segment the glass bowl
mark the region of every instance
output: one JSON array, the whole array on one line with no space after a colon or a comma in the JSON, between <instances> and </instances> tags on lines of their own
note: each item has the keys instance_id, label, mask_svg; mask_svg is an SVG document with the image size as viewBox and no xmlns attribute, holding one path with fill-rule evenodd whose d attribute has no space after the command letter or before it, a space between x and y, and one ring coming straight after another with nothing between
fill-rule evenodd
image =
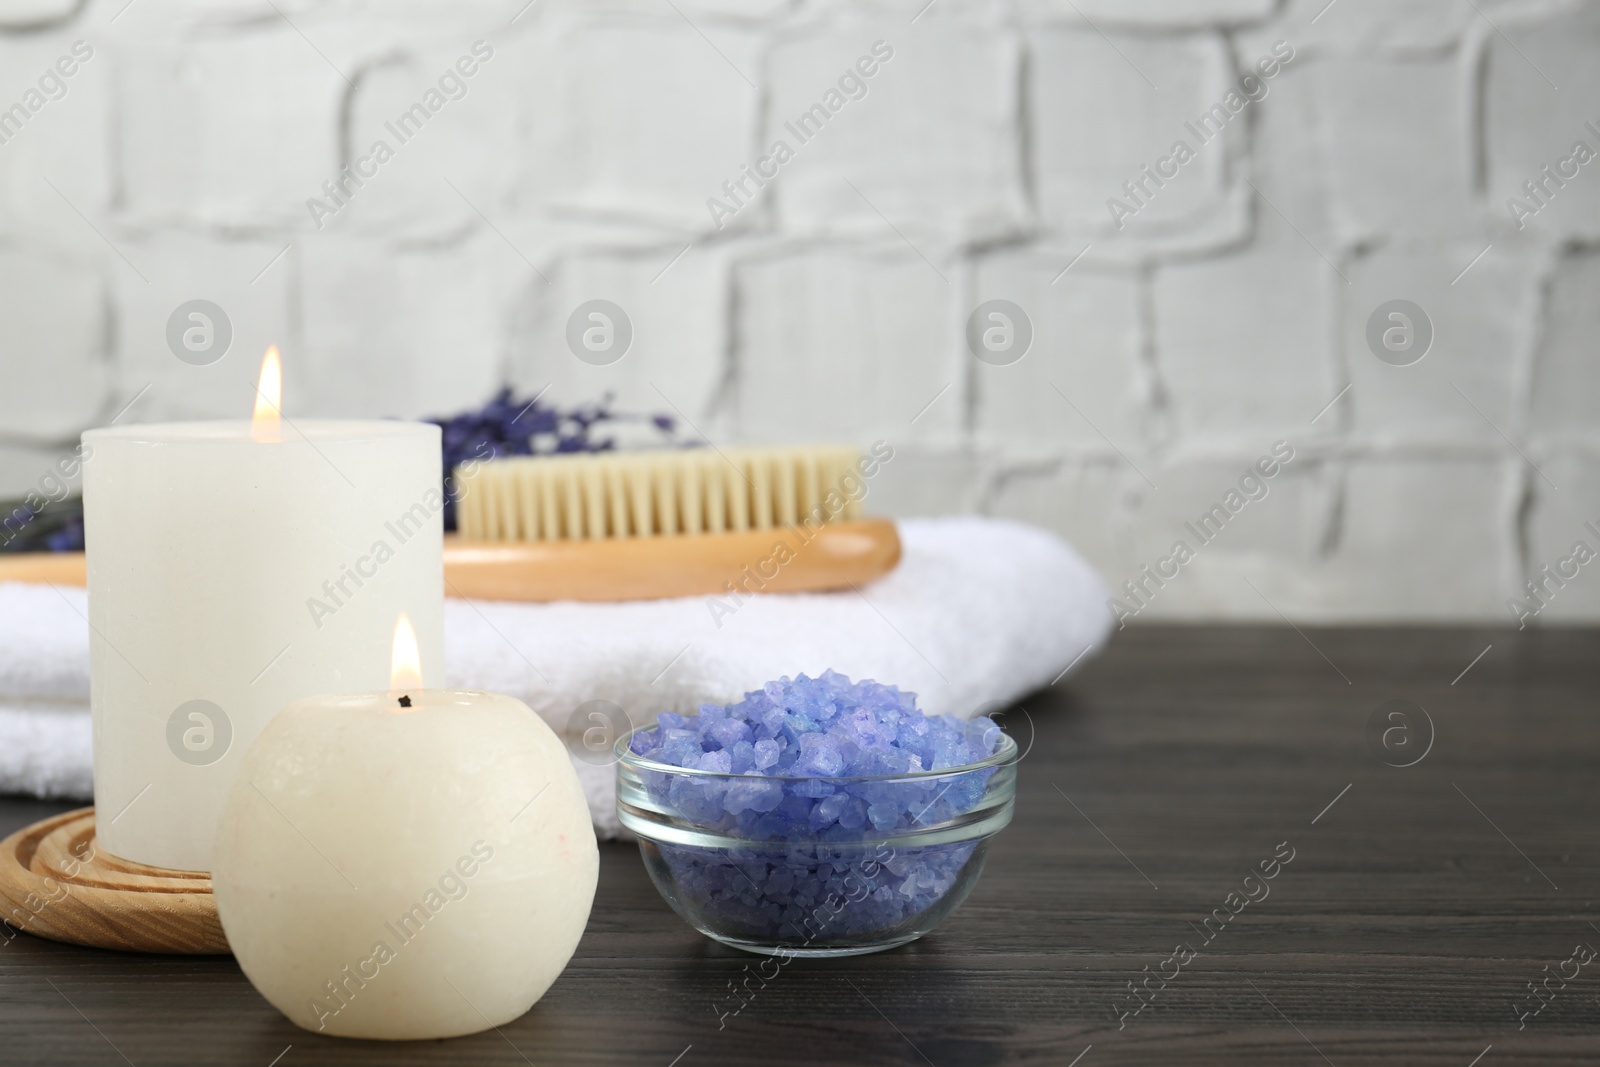
<instances>
[{"instance_id":1,"label":"glass bowl","mask_svg":"<svg viewBox=\"0 0 1600 1067\"><path fill-rule=\"evenodd\" d=\"M982 760L955 767L884 776L809 778L711 772L659 763L630 751L635 731L616 743L619 822L637 835L645 867L660 893L684 920L710 938L739 949L769 955L815 957L855 955L889 949L922 937L952 913L972 889L982 871L989 840L1012 820L1018 755L1015 741L993 726L981 745L992 752Z\"/></svg>"}]
</instances>

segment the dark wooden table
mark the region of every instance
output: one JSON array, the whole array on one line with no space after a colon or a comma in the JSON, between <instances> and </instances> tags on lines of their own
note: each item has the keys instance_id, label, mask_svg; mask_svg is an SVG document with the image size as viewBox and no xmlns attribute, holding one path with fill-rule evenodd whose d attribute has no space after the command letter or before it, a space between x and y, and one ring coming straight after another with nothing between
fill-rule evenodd
<instances>
[{"instance_id":1,"label":"dark wooden table","mask_svg":"<svg viewBox=\"0 0 1600 1067\"><path fill-rule=\"evenodd\" d=\"M1130 628L1077 675L1005 717L1022 742L1037 734L1021 769L1016 821L998 840L981 883L959 913L922 942L871 957L790 963L735 1016L729 987L755 959L710 943L679 921L653 891L633 846L603 846L599 896L575 960L539 1005L500 1033L401 1046L323 1038L294 1028L252 990L231 959L146 957L81 949L18 936L0 948L0 1064L11 1065L534 1064L708 1065L713 1064L1075 1064L1419 1065L1600 1064L1600 964L1568 963L1578 943L1600 946L1600 631L1330 630ZM0 833L62 806L0 800ZM1128 983L1177 971L1137 1016ZM1529 983L1578 970L1549 982L1548 1004L1519 1027L1518 1010L1532 1011ZM1265 884L1245 876L1290 849L1294 858ZM1389 720L1383 706L1409 700L1409 720ZM1180 942L1197 952L1180 968L1172 955Z\"/></svg>"}]
</instances>

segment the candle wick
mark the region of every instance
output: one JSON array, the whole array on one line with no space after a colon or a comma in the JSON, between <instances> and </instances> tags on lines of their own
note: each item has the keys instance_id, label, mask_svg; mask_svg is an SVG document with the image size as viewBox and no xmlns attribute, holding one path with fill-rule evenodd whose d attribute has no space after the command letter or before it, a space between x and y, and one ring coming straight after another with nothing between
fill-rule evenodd
<instances>
[{"instance_id":1,"label":"candle wick","mask_svg":"<svg viewBox=\"0 0 1600 1067\"><path fill-rule=\"evenodd\" d=\"M401 707L410 708L412 705L412 701L409 695L404 695L404 694L399 697L398 702Z\"/></svg>"}]
</instances>

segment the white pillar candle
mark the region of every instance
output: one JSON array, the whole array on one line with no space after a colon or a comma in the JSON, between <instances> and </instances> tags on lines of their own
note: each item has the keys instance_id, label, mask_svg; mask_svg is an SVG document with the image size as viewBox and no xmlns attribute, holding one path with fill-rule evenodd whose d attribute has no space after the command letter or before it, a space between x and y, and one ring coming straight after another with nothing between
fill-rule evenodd
<instances>
[{"instance_id":1,"label":"white pillar candle","mask_svg":"<svg viewBox=\"0 0 1600 1067\"><path fill-rule=\"evenodd\" d=\"M91 632L91 690L97 835L101 849L127 859L166 868L209 870L219 806L245 751L273 714L290 701L317 693L374 689L388 684L389 645L396 614L405 610L416 623L431 681L443 681L440 428L415 422L303 420L284 425L274 441L244 421L123 426L87 431L83 486Z\"/></svg>"},{"instance_id":2,"label":"white pillar candle","mask_svg":"<svg viewBox=\"0 0 1600 1067\"><path fill-rule=\"evenodd\" d=\"M212 880L222 924L239 965L256 988L293 1022L307 1029L335 1036L390 1039L440 1038L477 1032L512 1021L532 1007L566 966L585 928L597 880L598 852L585 798L564 746L535 712L511 697L477 692L424 690L407 693L405 708L391 691L298 701L275 718L250 749L223 808Z\"/></svg>"}]
</instances>

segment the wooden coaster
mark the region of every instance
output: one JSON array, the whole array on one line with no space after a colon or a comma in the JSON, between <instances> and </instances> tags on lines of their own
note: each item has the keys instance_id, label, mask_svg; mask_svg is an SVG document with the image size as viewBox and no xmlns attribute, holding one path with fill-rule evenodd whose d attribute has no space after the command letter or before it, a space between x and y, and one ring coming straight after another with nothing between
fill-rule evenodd
<instances>
[{"instance_id":1,"label":"wooden coaster","mask_svg":"<svg viewBox=\"0 0 1600 1067\"><path fill-rule=\"evenodd\" d=\"M40 937L84 946L138 952L188 954L225 954L230 952L217 913L209 876L202 872L173 871L142 865L101 852L96 849L94 808L82 808L34 824L0 841L0 921Z\"/></svg>"}]
</instances>

